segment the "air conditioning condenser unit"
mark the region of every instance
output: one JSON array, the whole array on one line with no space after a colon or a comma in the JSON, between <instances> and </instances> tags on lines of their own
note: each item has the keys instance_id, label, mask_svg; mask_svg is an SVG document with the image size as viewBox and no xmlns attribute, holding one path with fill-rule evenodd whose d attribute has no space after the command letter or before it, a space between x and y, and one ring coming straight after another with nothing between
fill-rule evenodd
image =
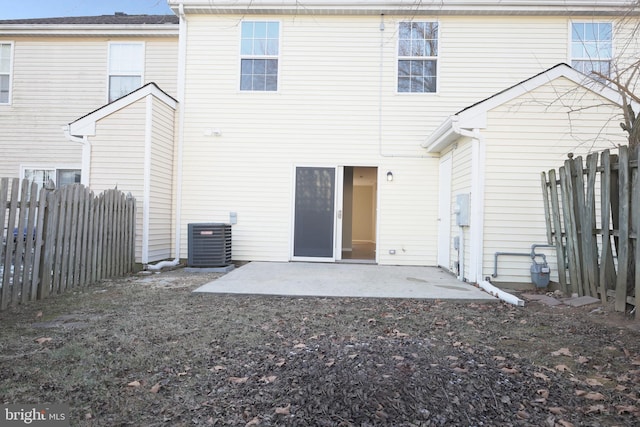
<instances>
[{"instance_id":1,"label":"air conditioning condenser unit","mask_svg":"<svg viewBox=\"0 0 640 427\"><path fill-rule=\"evenodd\" d=\"M188 225L188 258L187 263L189 267L224 267L232 264L232 244L231 225L222 223L193 223Z\"/></svg>"}]
</instances>

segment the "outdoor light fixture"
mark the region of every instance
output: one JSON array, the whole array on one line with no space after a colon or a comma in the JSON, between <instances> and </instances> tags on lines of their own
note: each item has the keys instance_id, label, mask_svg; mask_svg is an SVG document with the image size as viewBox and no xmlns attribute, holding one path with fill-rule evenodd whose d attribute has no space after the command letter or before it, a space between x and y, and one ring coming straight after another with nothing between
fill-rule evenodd
<instances>
[{"instance_id":1,"label":"outdoor light fixture","mask_svg":"<svg viewBox=\"0 0 640 427\"><path fill-rule=\"evenodd\" d=\"M387 181L391 182L392 180L393 182L393 173L390 171L388 171L386 175L387 179Z\"/></svg>"}]
</instances>

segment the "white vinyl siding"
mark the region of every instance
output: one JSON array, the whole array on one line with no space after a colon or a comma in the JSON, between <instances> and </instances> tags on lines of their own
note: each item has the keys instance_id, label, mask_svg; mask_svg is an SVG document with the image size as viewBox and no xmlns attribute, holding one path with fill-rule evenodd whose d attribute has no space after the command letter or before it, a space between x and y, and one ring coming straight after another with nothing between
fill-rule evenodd
<instances>
[{"instance_id":1,"label":"white vinyl siding","mask_svg":"<svg viewBox=\"0 0 640 427\"><path fill-rule=\"evenodd\" d=\"M171 230L173 145L174 121L173 109L150 95L152 104L151 128L147 130L147 96L104 118L96 122L96 135L90 138L92 149L91 188L97 192L116 187L126 192L131 192L136 199L136 262L141 262L142 257L143 217L145 198L145 146L146 138L149 134L151 139L150 153L151 167L150 172L148 257L149 263L170 257L172 235Z\"/></svg>"},{"instance_id":2,"label":"white vinyl siding","mask_svg":"<svg viewBox=\"0 0 640 427\"><path fill-rule=\"evenodd\" d=\"M105 104L107 97L108 39L99 37L87 38L65 37L17 37L13 45L11 105L0 107L0 176L20 177L20 165L80 165L82 156L82 144L67 141L60 127L81 117ZM145 78L155 82L168 93L175 96L177 80L177 38L145 38L146 69Z\"/></svg>"},{"instance_id":3,"label":"white vinyl siding","mask_svg":"<svg viewBox=\"0 0 640 427\"><path fill-rule=\"evenodd\" d=\"M92 155L92 163L90 181L92 190L97 193L117 187L120 191L129 192L136 198L136 261L140 262L141 258L142 238L142 230L144 182L144 169L143 165L144 153L146 105L144 98L135 103L108 116L96 123L96 137L91 137Z\"/></svg>"},{"instance_id":4,"label":"white vinyl siding","mask_svg":"<svg viewBox=\"0 0 640 427\"><path fill-rule=\"evenodd\" d=\"M624 135L619 131L618 122L619 109L605 103L590 91L578 88L572 83L564 79L558 79L491 111L488 117L488 127L484 134L486 142L486 157L484 249L483 277L493 274L494 256L496 252L510 252L529 253L532 244L546 244L546 229L540 181L541 172L559 168L567 158L568 152L586 159L586 154L625 143ZM497 282L519 282L530 283L530 257L499 257ZM557 267L555 261L555 249L536 249L535 251L546 254L552 270L551 280L557 280ZM567 105L573 105L578 100L593 107L567 114Z\"/></svg>"},{"instance_id":5,"label":"white vinyl siding","mask_svg":"<svg viewBox=\"0 0 640 427\"><path fill-rule=\"evenodd\" d=\"M457 195L470 194L472 186L472 145L470 139L462 138L453 149L451 153L452 159L452 198L451 203L455 206ZM460 246L464 251L464 255L459 249L455 249L453 243L451 245L451 260L460 263L463 256L465 257L464 268L464 277L468 277L470 262L470 237L469 226L462 229L456 224L456 215L452 213L451 222L451 242L456 237L464 239ZM453 272L458 273L458 271Z\"/></svg>"},{"instance_id":6,"label":"white vinyl siding","mask_svg":"<svg viewBox=\"0 0 640 427\"><path fill-rule=\"evenodd\" d=\"M159 100L153 98L153 110L150 191L149 255L149 260L154 261L171 258L171 248L174 235L172 231L172 216L173 200L172 196L173 176L173 162L174 110Z\"/></svg>"},{"instance_id":7,"label":"white vinyl siding","mask_svg":"<svg viewBox=\"0 0 640 427\"><path fill-rule=\"evenodd\" d=\"M187 253L187 224L194 222L229 222L230 212L237 212L238 223L233 226L233 259L242 260L289 261L292 237L294 165L378 167L378 261L382 264L415 265L436 265L437 245L438 191L438 157L428 155L420 145L449 115L568 59L568 17L476 16L439 16L438 21L438 93L433 96L407 96L397 92L398 23L411 21L412 16L383 16L386 30L380 31L380 16L324 15L280 16L281 56L277 96L238 96L239 30L228 22L241 22L247 15L190 14L188 30L184 148L184 178L181 203L182 256ZM252 15L252 19L267 21L274 16ZM394 181L386 182L386 171L393 171ZM220 128L219 137L206 130ZM459 176L461 192L466 178ZM540 191L538 176L534 191ZM515 127L507 125L513 136Z\"/></svg>"},{"instance_id":8,"label":"white vinyl siding","mask_svg":"<svg viewBox=\"0 0 640 427\"><path fill-rule=\"evenodd\" d=\"M145 55L144 43L116 42L109 43L109 53L108 68L109 102L128 94L142 86L143 82Z\"/></svg>"},{"instance_id":9,"label":"white vinyl siding","mask_svg":"<svg viewBox=\"0 0 640 427\"><path fill-rule=\"evenodd\" d=\"M437 241L437 191L428 190L430 182L437 182L438 158L419 158L424 154L419 145L426 135L425 115L417 100L406 98L407 104L393 106L384 115L384 130L378 143L379 33L377 22L364 17L292 17L281 20L282 49L288 59L280 65L281 75L277 97L238 97L235 76L238 58L234 42L239 32L220 21L202 16L192 16L189 20L189 41L187 57L199 60L189 61L186 88L189 104L186 108L185 127L184 171L181 229L183 233L181 254L186 254L186 229L189 222L229 222L229 212L238 212L238 222L233 228L233 259L283 261L289 260L292 216L293 166L303 164L313 166L375 166L383 173L394 171L394 182L381 177L378 189L380 232L377 239L380 263L436 265L437 246L424 243ZM395 99L395 67L392 63L390 70L392 94L385 96L385 104ZM206 130L215 127L221 129L221 136L206 136ZM395 44L385 44L389 58L395 58ZM389 255L389 249L396 249L396 255ZM216 57L207 53L216 48ZM411 198L411 210L405 203Z\"/></svg>"},{"instance_id":10,"label":"white vinyl siding","mask_svg":"<svg viewBox=\"0 0 640 427\"><path fill-rule=\"evenodd\" d=\"M12 58L13 44L8 42L0 42L0 105L6 104L10 104L11 100L11 82Z\"/></svg>"}]
</instances>

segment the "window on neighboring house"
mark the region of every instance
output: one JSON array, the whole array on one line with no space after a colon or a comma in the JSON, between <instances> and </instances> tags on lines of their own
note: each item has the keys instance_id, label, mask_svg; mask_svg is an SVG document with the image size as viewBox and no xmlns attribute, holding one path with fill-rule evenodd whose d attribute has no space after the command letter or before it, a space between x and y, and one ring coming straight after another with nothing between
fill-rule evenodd
<instances>
[{"instance_id":1,"label":"window on neighboring house","mask_svg":"<svg viewBox=\"0 0 640 427\"><path fill-rule=\"evenodd\" d=\"M45 168L23 168L23 178L27 179L32 182L37 182L39 191L50 179L54 182L57 188L67 185L81 182L81 170L77 169L67 169Z\"/></svg>"},{"instance_id":2,"label":"window on neighboring house","mask_svg":"<svg viewBox=\"0 0 640 427\"><path fill-rule=\"evenodd\" d=\"M12 43L0 43L0 104L9 104L10 102L11 71Z\"/></svg>"},{"instance_id":3,"label":"window on neighboring house","mask_svg":"<svg viewBox=\"0 0 640 427\"><path fill-rule=\"evenodd\" d=\"M612 24L605 22L573 22L572 27L571 56L571 64L573 68L585 74L590 74L595 71L609 77L611 71L612 51Z\"/></svg>"},{"instance_id":4,"label":"window on neighboring house","mask_svg":"<svg viewBox=\"0 0 640 427\"><path fill-rule=\"evenodd\" d=\"M243 21L241 28L241 74L240 89L244 91L277 91L278 83L279 28L279 22L251 21Z\"/></svg>"},{"instance_id":5,"label":"window on neighboring house","mask_svg":"<svg viewBox=\"0 0 640 427\"><path fill-rule=\"evenodd\" d=\"M399 27L398 60L398 92L411 92L420 93L435 92L437 85L438 30L438 22L400 22Z\"/></svg>"},{"instance_id":6,"label":"window on neighboring house","mask_svg":"<svg viewBox=\"0 0 640 427\"><path fill-rule=\"evenodd\" d=\"M108 66L109 82L109 102L131 93L142 86L144 66L144 43L111 43L109 46L109 62Z\"/></svg>"}]
</instances>

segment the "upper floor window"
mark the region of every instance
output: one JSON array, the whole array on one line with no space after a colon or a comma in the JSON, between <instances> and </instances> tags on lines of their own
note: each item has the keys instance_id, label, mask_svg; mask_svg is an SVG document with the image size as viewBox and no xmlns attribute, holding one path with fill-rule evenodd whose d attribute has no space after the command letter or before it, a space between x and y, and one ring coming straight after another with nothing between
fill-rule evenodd
<instances>
[{"instance_id":1,"label":"upper floor window","mask_svg":"<svg viewBox=\"0 0 640 427\"><path fill-rule=\"evenodd\" d=\"M399 27L398 60L398 92L415 92L420 93L436 91L437 75L438 40L438 22L400 22Z\"/></svg>"},{"instance_id":2,"label":"upper floor window","mask_svg":"<svg viewBox=\"0 0 640 427\"><path fill-rule=\"evenodd\" d=\"M240 89L244 91L276 91L278 84L279 27L279 22L257 21L243 21L241 28L241 70Z\"/></svg>"},{"instance_id":3,"label":"upper floor window","mask_svg":"<svg viewBox=\"0 0 640 427\"><path fill-rule=\"evenodd\" d=\"M109 43L109 61L108 65L109 83L109 102L128 94L142 86L144 66L144 43Z\"/></svg>"},{"instance_id":4,"label":"upper floor window","mask_svg":"<svg viewBox=\"0 0 640 427\"><path fill-rule=\"evenodd\" d=\"M10 104L11 73L12 45L11 43L0 43L0 104Z\"/></svg>"},{"instance_id":5,"label":"upper floor window","mask_svg":"<svg viewBox=\"0 0 640 427\"><path fill-rule=\"evenodd\" d=\"M606 76L610 76L612 55L612 24L605 22L572 22L572 29L571 52L571 64L573 68L585 74L589 74L592 72L597 72Z\"/></svg>"}]
</instances>

